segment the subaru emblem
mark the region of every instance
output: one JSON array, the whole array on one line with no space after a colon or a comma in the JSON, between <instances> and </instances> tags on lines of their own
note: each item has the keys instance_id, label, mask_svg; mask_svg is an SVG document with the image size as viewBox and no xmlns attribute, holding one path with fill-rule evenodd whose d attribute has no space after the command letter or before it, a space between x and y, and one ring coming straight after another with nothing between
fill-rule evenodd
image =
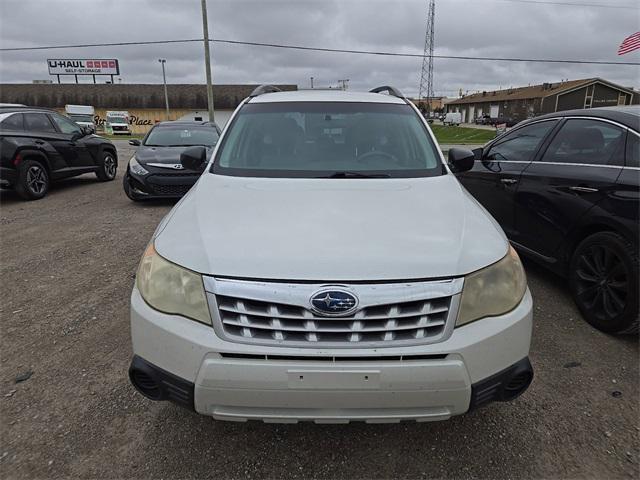
<instances>
[{"instance_id":1,"label":"subaru emblem","mask_svg":"<svg viewBox=\"0 0 640 480\"><path fill-rule=\"evenodd\" d=\"M345 316L353 312L357 308L358 300L356 296L344 290L338 289L330 289L324 289L313 294L310 300L312 310L316 313L325 316Z\"/></svg>"}]
</instances>

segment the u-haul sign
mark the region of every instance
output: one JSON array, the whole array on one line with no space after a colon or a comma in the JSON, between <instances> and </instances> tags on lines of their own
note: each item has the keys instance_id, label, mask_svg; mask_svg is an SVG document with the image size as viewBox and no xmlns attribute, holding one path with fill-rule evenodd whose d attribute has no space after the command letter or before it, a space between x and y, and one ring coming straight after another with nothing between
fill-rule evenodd
<instances>
[{"instance_id":1,"label":"u-haul sign","mask_svg":"<svg viewBox=\"0 0 640 480\"><path fill-rule=\"evenodd\" d=\"M119 75L119 65L117 59L47 59L49 75Z\"/></svg>"}]
</instances>

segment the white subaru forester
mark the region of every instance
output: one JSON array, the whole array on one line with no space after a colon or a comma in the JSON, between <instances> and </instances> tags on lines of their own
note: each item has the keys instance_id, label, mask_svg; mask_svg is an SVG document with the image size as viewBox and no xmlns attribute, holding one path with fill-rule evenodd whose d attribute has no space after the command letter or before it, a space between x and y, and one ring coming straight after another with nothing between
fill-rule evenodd
<instances>
[{"instance_id":1,"label":"white subaru forester","mask_svg":"<svg viewBox=\"0 0 640 480\"><path fill-rule=\"evenodd\" d=\"M345 422L357 420L371 422L444 420L494 400L512 400L528 388L534 374L528 358L532 326L532 301L521 262L498 225L458 182L452 172L472 168L473 153L453 148L446 163L428 126L413 104L393 87L380 87L364 94L339 91L278 92L275 87L261 86L237 108L209 160L203 147L191 147L180 158L185 167L204 171L198 182L160 223L142 258L131 298L131 325L134 356L128 373L134 386L149 399L172 401L201 413L226 420Z\"/></svg>"}]
</instances>

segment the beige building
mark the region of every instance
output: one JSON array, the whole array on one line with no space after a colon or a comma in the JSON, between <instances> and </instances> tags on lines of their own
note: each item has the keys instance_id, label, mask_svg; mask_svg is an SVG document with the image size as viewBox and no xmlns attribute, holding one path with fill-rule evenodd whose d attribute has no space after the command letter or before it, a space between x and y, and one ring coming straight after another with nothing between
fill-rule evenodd
<instances>
[{"instance_id":1,"label":"beige building","mask_svg":"<svg viewBox=\"0 0 640 480\"><path fill-rule=\"evenodd\" d=\"M165 106L164 89L163 84L35 84L0 84L0 103L18 103L30 106L51 108L63 112L65 105L92 105L95 109L95 121L99 129L105 124L107 110L128 111L130 124L133 134L144 134L156 123L167 120L175 120L188 118L208 120L206 86L191 84L168 84L169 113L167 117ZM252 91L258 85L214 85L215 122L222 128L233 111ZM297 85L277 85L283 90L297 90Z\"/></svg>"}]
</instances>

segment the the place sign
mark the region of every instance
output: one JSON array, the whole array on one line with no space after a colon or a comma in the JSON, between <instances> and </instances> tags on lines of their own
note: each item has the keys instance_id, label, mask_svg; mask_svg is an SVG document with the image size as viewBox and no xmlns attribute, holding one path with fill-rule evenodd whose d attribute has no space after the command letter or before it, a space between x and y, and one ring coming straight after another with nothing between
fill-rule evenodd
<instances>
[{"instance_id":1,"label":"the place sign","mask_svg":"<svg viewBox=\"0 0 640 480\"><path fill-rule=\"evenodd\" d=\"M119 65L117 59L47 59L49 74L52 75L119 75Z\"/></svg>"}]
</instances>

